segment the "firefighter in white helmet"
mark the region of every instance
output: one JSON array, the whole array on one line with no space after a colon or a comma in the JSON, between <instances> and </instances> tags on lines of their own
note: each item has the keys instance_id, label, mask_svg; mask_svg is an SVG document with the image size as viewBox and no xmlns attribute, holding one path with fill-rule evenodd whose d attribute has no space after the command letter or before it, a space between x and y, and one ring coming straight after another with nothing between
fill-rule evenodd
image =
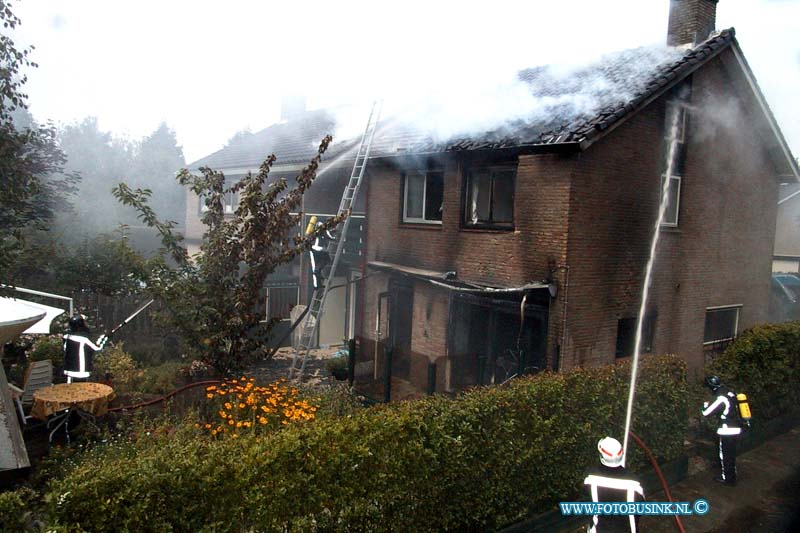
<instances>
[{"instance_id":1,"label":"firefighter in white helmet","mask_svg":"<svg viewBox=\"0 0 800 533\"><path fill-rule=\"evenodd\" d=\"M606 437L599 441L597 447L600 454L600 465L592 469L583 482L590 487L592 502L635 502L644 500L644 491L639 482L629 477L622 465L623 454L622 446L616 438ZM627 531L636 532L638 516L632 515L594 515L588 529L590 533L609 531Z\"/></svg>"},{"instance_id":2,"label":"firefighter in white helmet","mask_svg":"<svg viewBox=\"0 0 800 533\"><path fill-rule=\"evenodd\" d=\"M722 384L719 376L707 376L704 383L716 397L712 403L704 402L702 412L703 416L709 416L719 410L720 425L717 430L719 441L719 455L721 472L719 476L715 477L715 481L729 485L735 485L737 480L736 457L736 440L742 432L738 419L738 405L736 395Z\"/></svg>"}]
</instances>

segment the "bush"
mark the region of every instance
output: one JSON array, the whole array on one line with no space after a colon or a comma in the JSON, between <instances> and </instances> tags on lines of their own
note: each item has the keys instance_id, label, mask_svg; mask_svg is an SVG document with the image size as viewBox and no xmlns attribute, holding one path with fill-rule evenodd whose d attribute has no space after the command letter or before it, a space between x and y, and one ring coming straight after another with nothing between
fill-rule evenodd
<instances>
[{"instance_id":1,"label":"bush","mask_svg":"<svg viewBox=\"0 0 800 533\"><path fill-rule=\"evenodd\" d=\"M31 507L38 497L34 491L27 487L23 487L17 490L0 492L0 531L22 531L27 530L27 526L31 519Z\"/></svg>"},{"instance_id":2,"label":"bush","mask_svg":"<svg viewBox=\"0 0 800 533\"><path fill-rule=\"evenodd\" d=\"M796 410L800 400L800 322L778 324L760 325L747 330L728 347L723 354L714 359L707 367L708 373L719 375L723 382L737 392L742 392L747 394L753 416L757 420L767 420Z\"/></svg>"},{"instance_id":3,"label":"bush","mask_svg":"<svg viewBox=\"0 0 800 533\"><path fill-rule=\"evenodd\" d=\"M126 394L137 390L141 376L141 372L137 367L133 358L129 353L125 351L123 343L115 343L117 344L107 346L95 356L93 374L100 380L110 379L111 382L117 394Z\"/></svg>"},{"instance_id":4,"label":"bush","mask_svg":"<svg viewBox=\"0 0 800 533\"><path fill-rule=\"evenodd\" d=\"M142 369L140 381L137 391L146 394L164 394L173 390L179 387L183 384L185 379L184 372L185 364L179 361L167 361L157 366L149 367Z\"/></svg>"},{"instance_id":5,"label":"bush","mask_svg":"<svg viewBox=\"0 0 800 533\"><path fill-rule=\"evenodd\" d=\"M596 441L606 435L621 437L630 367L624 363L607 367L520 378L503 387L476 388L454 399L437 396L362 410L345 417L323 417L267 435L246 435L237 439L208 439L183 430L164 438L154 435L137 443L87 455L72 471L50 483L46 497L48 514L54 525L77 525L88 530L135 529L144 524L155 530L403 530L414 531L495 529L585 493L581 484L587 468L597 462ZM686 425L686 365L679 357L646 357L641 364L633 428L661 460L670 460L681 454ZM631 447L628 464L635 469L644 465L640 451Z\"/></svg>"},{"instance_id":6,"label":"bush","mask_svg":"<svg viewBox=\"0 0 800 533\"><path fill-rule=\"evenodd\" d=\"M33 343L29 356L31 361L39 361L50 360L55 368L63 367L64 363L63 340L61 336L55 335L39 336Z\"/></svg>"}]
</instances>

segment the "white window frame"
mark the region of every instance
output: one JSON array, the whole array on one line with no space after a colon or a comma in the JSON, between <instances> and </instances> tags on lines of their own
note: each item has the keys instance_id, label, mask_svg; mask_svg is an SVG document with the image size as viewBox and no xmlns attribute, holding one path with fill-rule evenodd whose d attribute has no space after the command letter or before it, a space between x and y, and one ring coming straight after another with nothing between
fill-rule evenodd
<instances>
[{"instance_id":1,"label":"white window frame","mask_svg":"<svg viewBox=\"0 0 800 533\"><path fill-rule=\"evenodd\" d=\"M272 289L295 289L296 292L295 305L299 305L299 296L300 298L299 289L300 289L299 285L290 285L286 286L266 287L265 308L265 321L269 321L271 319L270 314L270 293ZM291 317L286 317L288 318L281 319L281 322L291 321Z\"/></svg>"},{"instance_id":2,"label":"white window frame","mask_svg":"<svg viewBox=\"0 0 800 533\"><path fill-rule=\"evenodd\" d=\"M238 193L232 192L234 191L230 191L226 194L226 198L223 207L223 215L232 215L238 207L239 201ZM200 209L200 213L206 213L209 209L205 202L205 196L200 194L199 199Z\"/></svg>"},{"instance_id":3,"label":"white window frame","mask_svg":"<svg viewBox=\"0 0 800 533\"><path fill-rule=\"evenodd\" d=\"M743 304L734 304L730 305L707 307L705 311L707 315L710 310L711 312L718 311L736 309L736 315L734 325L733 336L709 341L705 341L705 329L704 332L704 338L703 345L705 346L731 340L738 334L740 314ZM705 321L705 314L704 316L704 323Z\"/></svg>"},{"instance_id":4,"label":"white window frame","mask_svg":"<svg viewBox=\"0 0 800 533\"><path fill-rule=\"evenodd\" d=\"M677 175L671 175L668 179L677 181L677 186L676 205L672 206L668 205L664 215L664 220L662 220L661 227L671 228L675 228L679 226L680 216L679 218L680 208L680 204L682 181L682 177ZM670 221L667 221L667 217L674 207L674 222ZM660 190L660 194L664 192L663 184L663 180L667 178L666 174L662 174L662 181ZM670 189L672 185L672 180L667 190L667 195L669 196Z\"/></svg>"},{"instance_id":5,"label":"white window frame","mask_svg":"<svg viewBox=\"0 0 800 533\"><path fill-rule=\"evenodd\" d=\"M413 223L437 225L442 225L442 220L429 220L425 218L426 214L426 207L428 174L433 173L444 173L439 170L413 170L406 172L404 180L403 211L403 223ZM409 176L416 175L423 177L422 210L422 218L407 216L408 196L408 192ZM442 194L444 195L444 189Z\"/></svg>"}]
</instances>

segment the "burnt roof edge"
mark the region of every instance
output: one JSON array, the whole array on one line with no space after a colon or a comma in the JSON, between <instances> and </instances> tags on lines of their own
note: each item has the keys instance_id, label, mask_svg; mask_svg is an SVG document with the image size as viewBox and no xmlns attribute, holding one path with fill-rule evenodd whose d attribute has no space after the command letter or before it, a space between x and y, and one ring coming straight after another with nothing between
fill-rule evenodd
<instances>
[{"instance_id":1,"label":"burnt roof edge","mask_svg":"<svg viewBox=\"0 0 800 533\"><path fill-rule=\"evenodd\" d=\"M602 130L596 130L579 141L581 151L585 150L624 123L637 113L649 105L711 60L735 43L735 28L730 28L721 32L727 31L731 34L725 37L725 41L717 48L710 50L708 54L701 58L695 63L686 63L677 68L675 77L646 96L620 117L612 121ZM693 49L698 51L703 45Z\"/></svg>"}]
</instances>

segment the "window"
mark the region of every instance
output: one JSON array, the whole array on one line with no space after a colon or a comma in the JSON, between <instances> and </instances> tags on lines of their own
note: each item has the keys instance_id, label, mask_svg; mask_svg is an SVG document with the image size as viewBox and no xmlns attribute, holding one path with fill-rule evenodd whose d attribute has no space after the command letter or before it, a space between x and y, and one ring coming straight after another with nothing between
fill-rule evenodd
<instances>
[{"instance_id":1,"label":"window","mask_svg":"<svg viewBox=\"0 0 800 533\"><path fill-rule=\"evenodd\" d=\"M730 306L706 308L705 323L704 344L712 344L716 342L732 339L736 337L738 328L739 314L742 305Z\"/></svg>"},{"instance_id":2,"label":"window","mask_svg":"<svg viewBox=\"0 0 800 533\"><path fill-rule=\"evenodd\" d=\"M224 200L223 211L225 215L233 214L238 206L238 193L230 191L224 194ZM206 204L206 197L202 195L199 197L200 213L204 213L210 209Z\"/></svg>"},{"instance_id":3,"label":"window","mask_svg":"<svg viewBox=\"0 0 800 533\"><path fill-rule=\"evenodd\" d=\"M631 318L618 319L618 327L615 356L617 358L632 356L635 348L635 340L637 317ZM653 343L655 319L655 315L646 315L642 325L642 339L640 349L640 353L651 353L653 348Z\"/></svg>"},{"instance_id":4,"label":"window","mask_svg":"<svg viewBox=\"0 0 800 533\"><path fill-rule=\"evenodd\" d=\"M266 305L266 320L276 318L280 320L289 320L292 308L298 304L299 298L299 286L290 286L288 287L271 287L267 288Z\"/></svg>"},{"instance_id":5,"label":"window","mask_svg":"<svg viewBox=\"0 0 800 533\"><path fill-rule=\"evenodd\" d=\"M513 227L513 213L515 182L515 169L507 167L485 168L473 169L469 171L466 186L466 200L464 222L467 226Z\"/></svg>"},{"instance_id":6,"label":"window","mask_svg":"<svg viewBox=\"0 0 800 533\"><path fill-rule=\"evenodd\" d=\"M404 201L403 222L441 224L442 218L443 184L443 172L423 172L413 171L406 174L405 179Z\"/></svg>"},{"instance_id":7,"label":"window","mask_svg":"<svg viewBox=\"0 0 800 533\"><path fill-rule=\"evenodd\" d=\"M688 119L687 109L680 100L673 100L667 104L664 139L665 169L661 179L661 192L664 192L664 180L668 178L667 191L667 202L666 209L662 223L662 227L677 227L679 218L680 198L681 183L685 168L686 150L686 131Z\"/></svg>"}]
</instances>

